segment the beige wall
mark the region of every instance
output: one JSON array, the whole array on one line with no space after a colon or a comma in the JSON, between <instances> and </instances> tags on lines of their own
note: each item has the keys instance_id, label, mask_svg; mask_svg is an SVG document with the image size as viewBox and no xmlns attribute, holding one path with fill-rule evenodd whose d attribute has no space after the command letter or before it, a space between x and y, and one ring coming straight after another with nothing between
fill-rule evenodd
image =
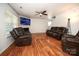
<instances>
[{"instance_id":1,"label":"beige wall","mask_svg":"<svg viewBox=\"0 0 79 59\"><path fill-rule=\"evenodd\" d=\"M29 26L24 25L26 26L24 26L19 24L20 26L25 27L29 27L31 33L45 33L47 29L48 28L47 23L48 20L46 19L42 19L34 18L30 18L31 20L31 25Z\"/></svg>"}]
</instances>

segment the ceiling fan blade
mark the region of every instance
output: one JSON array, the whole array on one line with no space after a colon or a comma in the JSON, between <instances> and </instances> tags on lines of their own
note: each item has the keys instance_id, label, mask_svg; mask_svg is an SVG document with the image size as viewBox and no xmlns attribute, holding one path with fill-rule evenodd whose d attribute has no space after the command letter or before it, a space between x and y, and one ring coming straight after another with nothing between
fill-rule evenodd
<instances>
[{"instance_id":1,"label":"ceiling fan blade","mask_svg":"<svg viewBox=\"0 0 79 59\"><path fill-rule=\"evenodd\" d=\"M41 13L36 11L36 13L40 14Z\"/></svg>"},{"instance_id":2,"label":"ceiling fan blade","mask_svg":"<svg viewBox=\"0 0 79 59\"><path fill-rule=\"evenodd\" d=\"M47 11L43 11L42 14L45 14L46 12Z\"/></svg>"},{"instance_id":3,"label":"ceiling fan blade","mask_svg":"<svg viewBox=\"0 0 79 59\"><path fill-rule=\"evenodd\" d=\"M37 14L35 15L39 15L41 18L43 14L44 15L49 15L47 14L46 14L46 10L42 12L38 12L36 11Z\"/></svg>"},{"instance_id":4,"label":"ceiling fan blade","mask_svg":"<svg viewBox=\"0 0 79 59\"><path fill-rule=\"evenodd\" d=\"M46 15L48 14L44 14L42 15Z\"/></svg>"},{"instance_id":5,"label":"ceiling fan blade","mask_svg":"<svg viewBox=\"0 0 79 59\"><path fill-rule=\"evenodd\" d=\"M38 13L34 15L40 15Z\"/></svg>"}]
</instances>

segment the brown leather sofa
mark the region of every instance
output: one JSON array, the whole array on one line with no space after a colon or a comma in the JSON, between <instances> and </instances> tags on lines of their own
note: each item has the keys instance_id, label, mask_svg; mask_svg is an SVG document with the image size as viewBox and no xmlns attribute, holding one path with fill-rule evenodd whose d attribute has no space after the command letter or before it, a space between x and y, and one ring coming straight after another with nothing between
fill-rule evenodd
<instances>
[{"instance_id":1,"label":"brown leather sofa","mask_svg":"<svg viewBox=\"0 0 79 59\"><path fill-rule=\"evenodd\" d=\"M18 46L31 45L32 40L32 36L29 30L29 28L25 28L19 27L18 28L14 28L10 33L13 38L14 38L16 46L17 45Z\"/></svg>"},{"instance_id":2,"label":"brown leather sofa","mask_svg":"<svg viewBox=\"0 0 79 59\"><path fill-rule=\"evenodd\" d=\"M48 36L56 38L60 40L62 36L66 33L67 33L68 29L64 27L51 27L51 29L46 31L46 33Z\"/></svg>"},{"instance_id":3,"label":"brown leather sofa","mask_svg":"<svg viewBox=\"0 0 79 59\"><path fill-rule=\"evenodd\" d=\"M72 55L74 55L79 56L79 30L78 32L75 36L73 35L65 34L62 38L62 47L63 51L64 51Z\"/></svg>"}]
</instances>

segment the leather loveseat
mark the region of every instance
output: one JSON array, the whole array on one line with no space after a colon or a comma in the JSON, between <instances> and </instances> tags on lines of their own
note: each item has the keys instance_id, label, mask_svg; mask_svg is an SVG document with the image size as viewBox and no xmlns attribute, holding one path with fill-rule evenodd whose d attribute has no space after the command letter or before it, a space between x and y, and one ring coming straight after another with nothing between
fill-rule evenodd
<instances>
[{"instance_id":1,"label":"leather loveseat","mask_svg":"<svg viewBox=\"0 0 79 59\"><path fill-rule=\"evenodd\" d=\"M46 31L46 33L48 36L56 38L60 40L63 35L68 32L68 29L64 27L51 27L51 29Z\"/></svg>"},{"instance_id":2,"label":"leather loveseat","mask_svg":"<svg viewBox=\"0 0 79 59\"><path fill-rule=\"evenodd\" d=\"M32 36L29 30L29 28L25 28L19 27L18 28L14 28L10 33L11 35L14 39L15 40L15 44L18 46L30 45L32 41Z\"/></svg>"},{"instance_id":3,"label":"leather loveseat","mask_svg":"<svg viewBox=\"0 0 79 59\"><path fill-rule=\"evenodd\" d=\"M64 51L72 55L74 55L79 56L79 30L78 33L75 35L76 36L67 34L63 35L61 42L62 40L62 47L63 51Z\"/></svg>"}]
</instances>

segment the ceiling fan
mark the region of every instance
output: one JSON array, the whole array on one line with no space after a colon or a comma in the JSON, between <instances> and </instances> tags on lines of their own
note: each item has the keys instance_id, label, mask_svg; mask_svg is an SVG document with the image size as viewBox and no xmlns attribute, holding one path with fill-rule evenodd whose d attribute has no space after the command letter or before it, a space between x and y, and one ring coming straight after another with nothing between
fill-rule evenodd
<instances>
[{"instance_id":1,"label":"ceiling fan","mask_svg":"<svg viewBox=\"0 0 79 59\"><path fill-rule=\"evenodd\" d=\"M40 15L40 17L43 15L47 16L47 11L45 9L44 11L38 12L36 11L37 14L35 15Z\"/></svg>"}]
</instances>

